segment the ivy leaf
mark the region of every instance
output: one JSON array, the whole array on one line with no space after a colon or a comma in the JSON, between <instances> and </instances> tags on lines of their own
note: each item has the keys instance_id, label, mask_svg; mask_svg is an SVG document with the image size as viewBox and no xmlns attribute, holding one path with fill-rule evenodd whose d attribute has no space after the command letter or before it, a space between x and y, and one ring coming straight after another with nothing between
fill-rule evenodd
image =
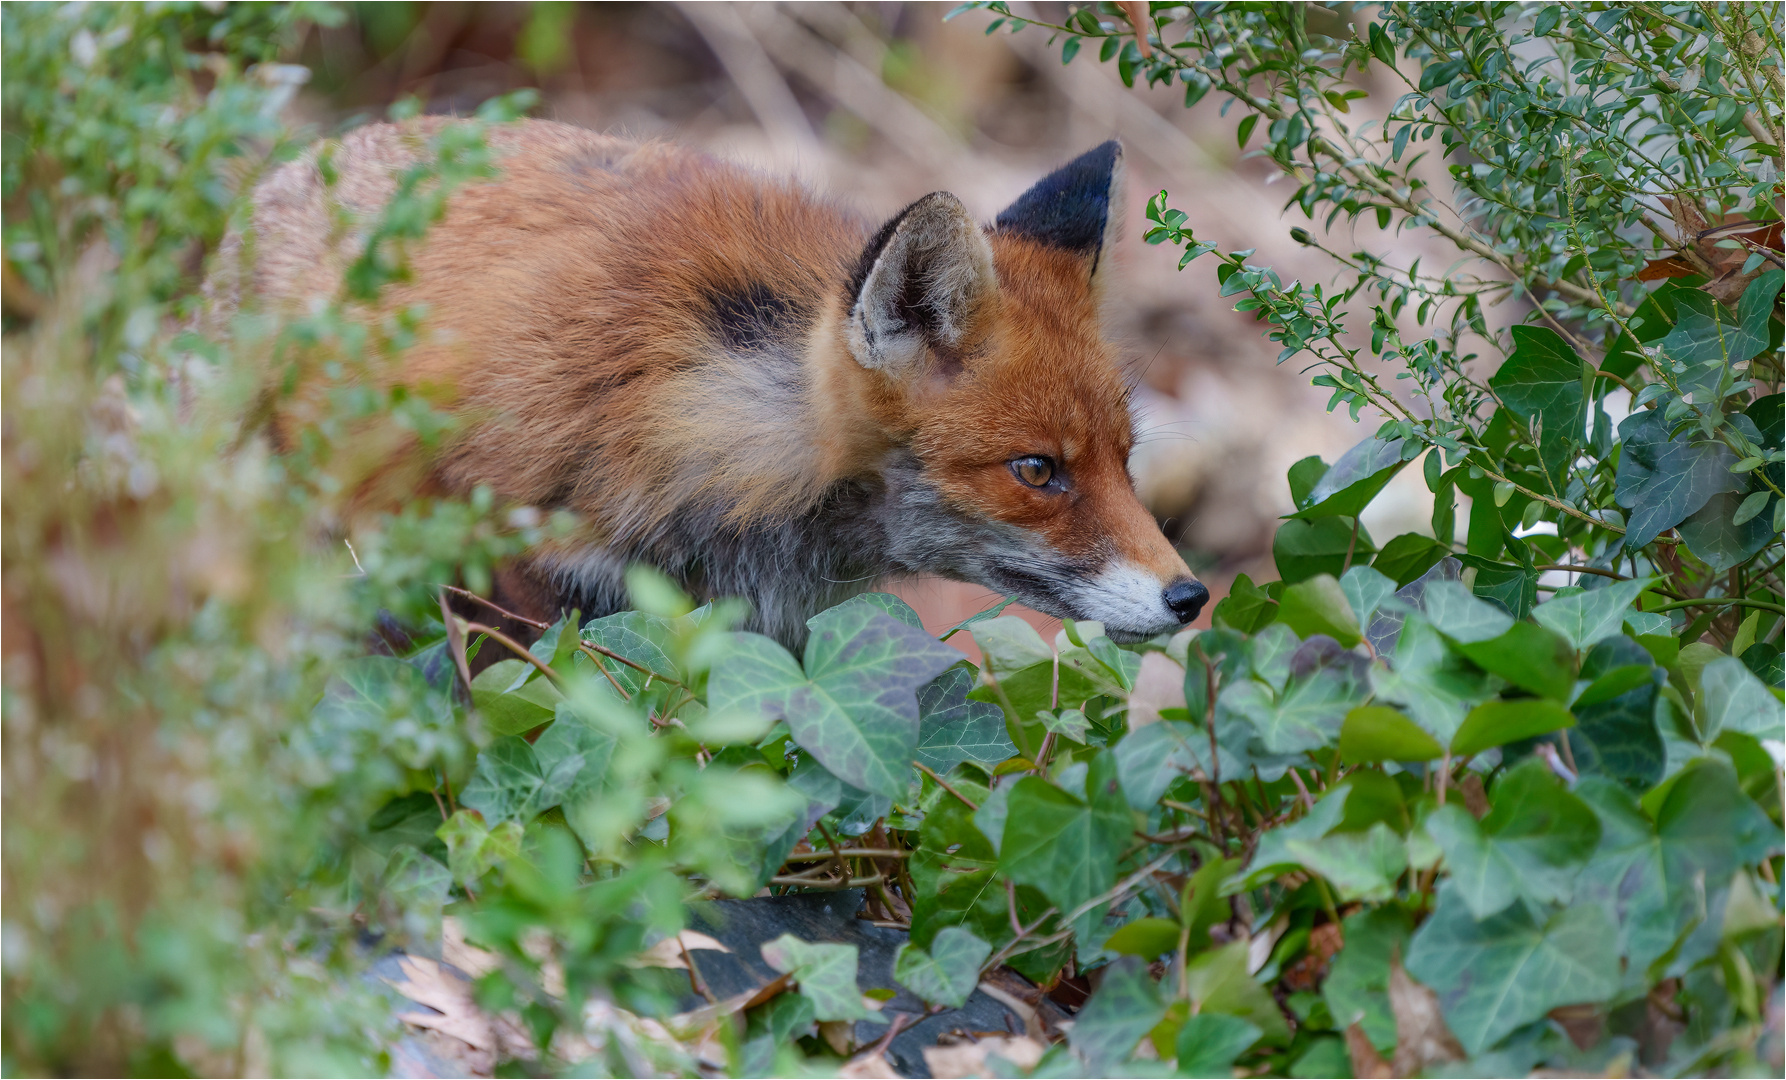
<instances>
[{"instance_id":1,"label":"ivy leaf","mask_svg":"<svg viewBox=\"0 0 1786 1080\"><path fill-rule=\"evenodd\" d=\"M957 665L919 690L920 732L916 754L919 761L940 775L946 775L963 760L992 766L1013 756L1017 752L1007 733L1004 715L998 707L966 697L975 682L970 667Z\"/></svg>"},{"instance_id":2,"label":"ivy leaf","mask_svg":"<svg viewBox=\"0 0 1786 1080\"><path fill-rule=\"evenodd\" d=\"M999 858L1000 869L1014 882L1035 887L1065 914L1114 885L1117 861L1133 829L1131 813L1120 791L1113 758L1106 752L1093 759L1086 781L1090 801L1078 797L1038 777L1024 777L1011 790Z\"/></svg>"},{"instance_id":3,"label":"ivy leaf","mask_svg":"<svg viewBox=\"0 0 1786 1080\"><path fill-rule=\"evenodd\" d=\"M969 630L977 624L999 617L1006 608L1015 602L1015 598L1008 597L993 607L969 617L959 622L939 636L939 640L947 641L953 635L964 630Z\"/></svg>"},{"instance_id":4,"label":"ivy leaf","mask_svg":"<svg viewBox=\"0 0 1786 1080\"><path fill-rule=\"evenodd\" d=\"M545 810L560 804L584 766L582 754L570 754L557 759L548 772L537 758L534 747L519 737L505 736L494 740L480 753L472 776L459 796L459 802L481 814L490 825L513 821L524 824Z\"/></svg>"},{"instance_id":5,"label":"ivy leaf","mask_svg":"<svg viewBox=\"0 0 1786 1080\"><path fill-rule=\"evenodd\" d=\"M1540 922L1521 904L1479 921L1472 914L1456 881L1442 884L1435 911L1413 936L1406 962L1407 971L1436 992L1446 1021L1468 1055L1481 1054L1519 1027L1543 1018L1557 1006L1603 1002L1617 993L1620 983L1616 931L1596 906L1571 906Z\"/></svg>"},{"instance_id":6,"label":"ivy leaf","mask_svg":"<svg viewBox=\"0 0 1786 1080\"><path fill-rule=\"evenodd\" d=\"M1348 551L1354 564L1368 563L1377 550L1368 532L1360 525L1356 526L1353 517L1324 516L1311 519L1294 518L1286 521L1278 528L1273 541L1273 555L1281 579L1289 585L1321 573L1338 576L1345 571Z\"/></svg>"},{"instance_id":7,"label":"ivy leaf","mask_svg":"<svg viewBox=\"0 0 1786 1080\"><path fill-rule=\"evenodd\" d=\"M521 659L499 661L477 675L471 685L472 700L487 730L495 735L517 735L534 729L552 720L558 702L562 700L562 694L545 678L527 679L537 670Z\"/></svg>"},{"instance_id":8,"label":"ivy leaf","mask_svg":"<svg viewBox=\"0 0 1786 1080\"><path fill-rule=\"evenodd\" d=\"M1448 745L1471 708L1494 695L1499 681L1481 672L1450 650L1441 636L1423 617L1409 616L1404 624L1393 659L1393 667L1387 670L1373 665L1371 676L1376 694L1385 701L1400 705L1417 723L1443 745Z\"/></svg>"},{"instance_id":9,"label":"ivy leaf","mask_svg":"<svg viewBox=\"0 0 1786 1080\"><path fill-rule=\"evenodd\" d=\"M1407 444L1402 439L1384 440L1372 436L1351 448L1323 473L1301 501L1293 518L1307 520L1325 517L1356 517L1411 459L1403 457Z\"/></svg>"},{"instance_id":10,"label":"ivy leaf","mask_svg":"<svg viewBox=\"0 0 1786 1080\"><path fill-rule=\"evenodd\" d=\"M1480 599L1459 581L1437 581L1427 587L1422 602L1426 616L1433 626L1447 637L1461 644L1470 644L1500 637L1514 625L1515 619L1505 611Z\"/></svg>"},{"instance_id":11,"label":"ivy leaf","mask_svg":"<svg viewBox=\"0 0 1786 1080\"><path fill-rule=\"evenodd\" d=\"M1278 620L1302 637L1323 634L1333 637L1347 648L1362 640L1358 617L1354 612L1346 591L1334 576L1326 574L1320 574L1285 588L1281 598ZM1346 575L1350 578L1359 570L1369 572L1369 568L1355 568ZM1394 590L1378 590L1384 596Z\"/></svg>"},{"instance_id":12,"label":"ivy leaf","mask_svg":"<svg viewBox=\"0 0 1786 1080\"><path fill-rule=\"evenodd\" d=\"M1190 993L1190 1001L1197 1014L1214 1013L1236 1016L1260 1028L1262 1039L1275 1043L1287 1042L1290 1037L1288 1026L1271 995L1252 978L1248 971L1248 942L1236 941L1200 954L1186 965L1186 980Z\"/></svg>"},{"instance_id":13,"label":"ivy leaf","mask_svg":"<svg viewBox=\"0 0 1786 1080\"><path fill-rule=\"evenodd\" d=\"M1155 917L1142 917L1121 927L1105 941L1103 948L1108 952L1151 960L1176 950L1182 927L1174 920Z\"/></svg>"},{"instance_id":14,"label":"ivy leaf","mask_svg":"<svg viewBox=\"0 0 1786 1080\"><path fill-rule=\"evenodd\" d=\"M1257 1042L1263 1033L1258 1027L1238 1017L1219 1013L1200 1013L1187 1019L1177 1033L1177 1075L1189 1077L1232 1077L1233 1062Z\"/></svg>"},{"instance_id":15,"label":"ivy leaf","mask_svg":"<svg viewBox=\"0 0 1786 1080\"><path fill-rule=\"evenodd\" d=\"M1723 573L1748 560L1778 536L1769 518L1760 514L1771 495L1763 489L1747 495L1733 490L1714 493L1700 509L1678 524L1678 533L1690 550L1716 572Z\"/></svg>"},{"instance_id":16,"label":"ivy leaf","mask_svg":"<svg viewBox=\"0 0 1786 1080\"><path fill-rule=\"evenodd\" d=\"M1705 665L1700 677L1700 691L1696 706L1696 720L1705 742L1710 743L1723 731L1736 731L1762 738L1779 739L1781 732L1781 704L1738 658L1722 656Z\"/></svg>"},{"instance_id":17,"label":"ivy leaf","mask_svg":"<svg viewBox=\"0 0 1786 1080\"><path fill-rule=\"evenodd\" d=\"M1339 580L1350 609L1359 623L1367 625L1376 613L1394 594L1398 586L1393 579L1374 567L1354 565Z\"/></svg>"},{"instance_id":18,"label":"ivy leaf","mask_svg":"<svg viewBox=\"0 0 1786 1080\"><path fill-rule=\"evenodd\" d=\"M1606 639L1621 633L1626 611L1656 579L1651 576L1637 579L1615 582L1604 587L1572 595L1556 597L1533 608L1532 616L1538 623L1560 635L1576 650L1585 650Z\"/></svg>"},{"instance_id":19,"label":"ivy leaf","mask_svg":"<svg viewBox=\"0 0 1786 1080\"><path fill-rule=\"evenodd\" d=\"M1534 737L1573 726L1574 719L1568 710L1554 701L1532 698L1490 700L1475 707L1452 738L1451 751L1455 757L1471 756L1490 748Z\"/></svg>"},{"instance_id":20,"label":"ivy leaf","mask_svg":"<svg viewBox=\"0 0 1786 1080\"><path fill-rule=\"evenodd\" d=\"M1727 328L1726 344L1732 361L1738 363L1752 358L1768 347L1770 337L1768 325L1776 310L1776 301L1786 277L1780 269L1770 268L1747 286L1738 302L1736 326L1733 333Z\"/></svg>"},{"instance_id":21,"label":"ivy leaf","mask_svg":"<svg viewBox=\"0 0 1786 1080\"><path fill-rule=\"evenodd\" d=\"M1241 680L1223 688L1219 695L1216 720L1217 726L1241 720L1252 726L1269 754L1293 754L1327 745L1338 736L1347 713L1363 697L1363 685L1335 668L1318 668L1307 676L1290 680L1281 694L1273 694L1268 686L1255 680Z\"/></svg>"},{"instance_id":22,"label":"ivy leaf","mask_svg":"<svg viewBox=\"0 0 1786 1080\"><path fill-rule=\"evenodd\" d=\"M1037 711L1054 707L1056 674L1054 651L1028 622L1014 616L1004 616L975 625L970 631L983 654L987 671L998 683L996 692L991 686L977 688L970 693L971 698L1010 707L1008 721L1016 725L1032 722Z\"/></svg>"},{"instance_id":23,"label":"ivy leaf","mask_svg":"<svg viewBox=\"0 0 1786 1080\"><path fill-rule=\"evenodd\" d=\"M896 620L874 604L842 605L811 619L804 674L784 648L768 638L752 634L733 634L729 651L715 663L709 682L709 705L715 710L735 709L786 720L795 741L842 781L868 792L895 797L904 792L921 733L916 692L959 659L959 654L918 629Z\"/></svg>"},{"instance_id":24,"label":"ivy leaf","mask_svg":"<svg viewBox=\"0 0 1786 1080\"><path fill-rule=\"evenodd\" d=\"M1352 789L1348 786L1338 786L1325 793L1308 813L1297 821L1268 830L1261 836L1247 869L1243 885L1250 890L1269 880L1282 870L1301 867L1299 850L1316 845L1341 822Z\"/></svg>"},{"instance_id":25,"label":"ivy leaf","mask_svg":"<svg viewBox=\"0 0 1786 1080\"><path fill-rule=\"evenodd\" d=\"M1316 842L1297 840L1286 841L1284 851L1296 857L1301 867L1328 880L1335 887L1340 901L1347 903L1359 900L1383 902L1394 897L1396 880L1407 868L1407 849L1401 838L1380 820L1363 832L1335 832Z\"/></svg>"},{"instance_id":26,"label":"ivy leaf","mask_svg":"<svg viewBox=\"0 0 1786 1080\"><path fill-rule=\"evenodd\" d=\"M1493 915L1523 896L1540 903L1560 903L1568 901L1575 877L1600 840L1600 825L1591 808L1567 791L1540 760L1529 759L1506 774L1493 789L1493 809L1479 823L1455 804L1439 807L1428 818L1424 827L1445 853L1457 896L1479 920Z\"/></svg>"},{"instance_id":27,"label":"ivy leaf","mask_svg":"<svg viewBox=\"0 0 1786 1080\"><path fill-rule=\"evenodd\" d=\"M1073 1050L1084 1059L1093 1075L1108 1075L1118 1071L1121 1064L1129 1059L1139 1042L1165 1015L1166 1005L1156 984L1149 974L1146 961L1134 956L1125 956L1108 965L1096 991L1077 1016L1068 1037Z\"/></svg>"},{"instance_id":28,"label":"ivy leaf","mask_svg":"<svg viewBox=\"0 0 1786 1080\"><path fill-rule=\"evenodd\" d=\"M1418 533L1406 533L1397 536L1384 545L1371 564L1374 568L1394 581L1398 588L1405 586L1419 578L1449 554L1450 550L1447 546L1432 538Z\"/></svg>"},{"instance_id":29,"label":"ivy leaf","mask_svg":"<svg viewBox=\"0 0 1786 1080\"><path fill-rule=\"evenodd\" d=\"M348 740L366 739L408 768L429 769L441 755L457 748L452 708L443 694L429 684L425 675L412 665L391 657L369 656L350 661L329 682L320 701L314 707L304 737L315 742L318 753L338 754L347 750Z\"/></svg>"},{"instance_id":30,"label":"ivy leaf","mask_svg":"<svg viewBox=\"0 0 1786 1080\"><path fill-rule=\"evenodd\" d=\"M1254 585L1250 577L1244 573L1237 576L1227 596L1216 605L1212 615L1213 624L1248 634L1255 633L1275 620L1279 604L1263 590Z\"/></svg>"},{"instance_id":31,"label":"ivy leaf","mask_svg":"<svg viewBox=\"0 0 1786 1080\"><path fill-rule=\"evenodd\" d=\"M821 1021L845 1021L868 1020L884 1022L864 1006L857 980L858 950L855 945L806 942L790 934L785 934L761 945L760 952L765 962L776 971L791 975L798 984L800 994L812 1003L815 1018Z\"/></svg>"},{"instance_id":32,"label":"ivy leaf","mask_svg":"<svg viewBox=\"0 0 1786 1080\"><path fill-rule=\"evenodd\" d=\"M991 954L992 946L964 928L950 925L937 932L928 951L908 941L901 945L895 957L894 978L928 1003L960 1009L978 985L981 967Z\"/></svg>"},{"instance_id":33,"label":"ivy leaf","mask_svg":"<svg viewBox=\"0 0 1786 1080\"><path fill-rule=\"evenodd\" d=\"M1443 747L1404 714L1388 706L1372 705L1354 709L1347 715L1340 735L1339 746L1343 761L1353 764L1386 761L1427 761L1443 756Z\"/></svg>"},{"instance_id":34,"label":"ivy leaf","mask_svg":"<svg viewBox=\"0 0 1786 1080\"><path fill-rule=\"evenodd\" d=\"M1566 470L1571 446L1581 442L1584 432L1581 359L1558 333L1545 327L1523 325L1512 328L1514 348L1489 383L1509 410L1528 422L1538 417L1543 425L1538 451L1542 467L1558 490L1566 486Z\"/></svg>"},{"instance_id":35,"label":"ivy leaf","mask_svg":"<svg viewBox=\"0 0 1786 1080\"><path fill-rule=\"evenodd\" d=\"M1625 540L1626 551L1635 551L1649 544L1663 531L1677 525L1706 504L1714 494L1738 488L1739 479L1728 471L1735 457L1721 442L1693 442L1694 427L1670 439L1669 426L1658 408L1637 411L1618 425L1623 444L1616 477L1615 502L1629 510Z\"/></svg>"},{"instance_id":36,"label":"ivy leaf","mask_svg":"<svg viewBox=\"0 0 1786 1080\"><path fill-rule=\"evenodd\" d=\"M1406 942L1412 931L1412 920L1399 906L1387 905L1352 914L1343 921L1343 947L1333 959L1322 991L1336 1026L1343 1030L1357 1022L1374 1047L1385 1052L1392 1050L1398 1041L1395 1020L1388 996L1391 958L1406 950Z\"/></svg>"},{"instance_id":37,"label":"ivy leaf","mask_svg":"<svg viewBox=\"0 0 1786 1080\"><path fill-rule=\"evenodd\" d=\"M1646 789L1662 779L1667 757L1655 719L1657 691L1649 653L1633 639L1622 635L1605 640L1590 650L1583 662L1582 677L1593 681L1571 707L1577 725L1568 731L1572 754L1583 775L1596 774L1639 783ZM1643 673L1643 681L1598 701L1588 701L1588 694L1616 673L1635 669Z\"/></svg>"},{"instance_id":38,"label":"ivy leaf","mask_svg":"<svg viewBox=\"0 0 1786 1080\"><path fill-rule=\"evenodd\" d=\"M927 947L942 928L956 926L973 931L976 936L995 944L1011 939L1006 892L996 873L998 851L974 824L973 811L953 796L944 792L937 804L928 810L919 829L920 843L908 866L915 888L911 941ZM1046 906L1032 889L1019 889L1019 908L1031 908L1031 920ZM958 777L950 782L966 795L985 804L986 789Z\"/></svg>"},{"instance_id":39,"label":"ivy leaf","mask_svg":"<svg viewBox=\"0 0 1786 1080\"><path fill-rule=\"evenodd\" d=\"M1569 643L1545 628L1528 622L1517 622L1498 637L1476 642L1458 644L1457 650L1478 666L1524 689L1560 700L1566 700L1574 689L1575 655Z\"/></svg>"},{"instance_id":40,"label":"ivy leaf","mask_svg":"<svg viewBox=\"0 0 1786 1080\"><path fill-rule=\"evenodd\" d=\"M1175 780L1199 767L1207 756L1207 733L1186 722L1162 720L1130 732L1112 749L1122 788L1131 808L1142 812L1151 809ZM1198 752L1198 740L1203 741L1202 752Z\"/></svg>"}]
</instances>

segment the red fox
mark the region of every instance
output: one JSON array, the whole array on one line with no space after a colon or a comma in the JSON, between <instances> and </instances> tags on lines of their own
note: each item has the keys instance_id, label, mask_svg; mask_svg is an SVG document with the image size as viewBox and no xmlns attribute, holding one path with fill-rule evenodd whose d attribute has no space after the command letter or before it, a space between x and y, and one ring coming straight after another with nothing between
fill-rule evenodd
<instances>
[{"instance_id":1,"label":"red fox","mask_svg":"<svg viewBox=\"0 0 1786 1080\"><path fill-rule=\"evenodd\" d=\"M495 602L543 621L573 608L593 617L625 607L624 570L637 560L657 566L697 597L744 596L753 607L750 627L797 646L809 617L891 575L931 573L982 585L1051 615L1101 621L1116 641L1144 640L1193 620L1209 597L1136 497L1127 466L1133 435L1127 388L1098 323L1120 193L1121 145L1108 141L1047 176L983 228L949 192L927 194L878 226L795 185L662 142L633 143L563 124L528 120L492 131L500 178L461 189L411 260L412 279L381 298L388 306L425 304L429 333L401 359L404 384L445 388L444 407L461 420L454 437L423 464L433 489L463 494L482 484L510 502L577 512L581 532L539 547L497 575ZM330 199L361 221L376 215L427 136L450 119L359 128L333 148L334 187L325 186L314 152L275 171L254 193L252 289L275 304L335 293L351 246L331 238Z\"/></svg>"}]
</instances>

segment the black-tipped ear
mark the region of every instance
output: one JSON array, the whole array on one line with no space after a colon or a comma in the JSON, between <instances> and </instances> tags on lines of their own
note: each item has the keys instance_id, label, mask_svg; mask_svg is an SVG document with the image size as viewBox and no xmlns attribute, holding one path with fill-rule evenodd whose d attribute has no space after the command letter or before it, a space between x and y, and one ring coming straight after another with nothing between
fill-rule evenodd
<instances>
[{"instance_id":1,"label":"black-tipped ear","mask_svg":"<svg viewBox=\"0 0 1786 1080\"><path fill-rule=\"evenodd\" d=\"M937 192L918 200L888 222L868 244L850 281L849 345L863 367L885 371L903 379L915 379L927 369L928 350L950 356L962 350L979 321L980 312L997 290L990 245L961 202L948 192Z\"/></svg>"},{"instance_id":2,"label":"black-tipped ear","mask_svg":"<svg viewBox=\"0 0 1786 1080\"><path fill-rule=\"evenodd\" d=\"M1115 203L1120 191L1117 175L1121 167L1122 149L1120 142L1111 139L1044 177L997 217L994 225L1001 232L1022 236L1035 241L1087 256L1095 262L1103 250L1111 224L1117 216Z\"/></svg>"}]
</instances>

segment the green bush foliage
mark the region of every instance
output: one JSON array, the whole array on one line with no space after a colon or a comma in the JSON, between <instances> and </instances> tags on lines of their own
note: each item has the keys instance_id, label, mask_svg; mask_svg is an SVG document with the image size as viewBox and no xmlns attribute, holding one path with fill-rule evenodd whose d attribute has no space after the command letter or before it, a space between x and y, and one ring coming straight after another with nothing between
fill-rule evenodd
<instances>
[{"instance_id":1,"label":"green bush foliage","mask_svg":"<svg viewBox=\"0 0 1786 1080\"><path fill-rule=\"evenodd\" d=\"M474 986L481 1007L513 1018L557 1069L579 1033L585 1071L695 1073L692 1049L593 1031L622 1013L669 1018L690 993L688 973L635 963L712 897L860 887L875 916L911 927L895 977L927 1002L958 1005L988 968L1007 964L1043 984L1096 972L1097 988L1041 1073L1324 1076L1377 1068L1493 1074L1631 1068L1671 1075L1770 1069L1765 1013L1781 982L1780 373L1778 12L1735 5L1388 5L1359 33L1310 5L1095 5L1050 28L993 8L999 26L1060 34L1066 61L1090 42L1125 75L1233 98L1242 145L1259 130L1304 210L1438 232L1481 262L1434 276L1366 252L1336 254L1343 285L1305 286L1199 241L1164 192L1148 206L1149 238L1221 260L1221 287L1377 431L1335 463L1300 461L1287 478L1296 508L1274 544L1280 581L1238 581L1208 630L1119 647L1095 624L1067 624L1053 642L996 609L961 626L984 654L979 668L926 632L902 601L871 592L814 617L803 654L732 629L736 607L691 604L649 569L630 576L635 611L544 627L530 647L446 610L441 582L467 583L555 526L478 496L348 526L341 510L380 439L449 437L449 424L406 388L367 389L427 316L365 317L456 186L492 175L481 132L529 104L502 100L440 136L384 215L336 304L296 316L243 307L220 325L201 317L197 280L257 173L315 137L276 120L300 73L275 64L285 35L330 7L4 6L5 385L4 1050L6 1072L385 1072L395 1016L361 974L379 950L434 951L448 913L494 960ZM788 937L765 944L762 958L796 987L719 1026L729 1072L761 1075L836 1064L814 1025L873 1016L855 981L854 948ZM1374 541L1357 518L1394 474L1416 462L1437 496L1433 532ZM265 415L299 370L328 388L280 454L261 436ZM1365 65L1410 84L1385 123L1346 127ZM370 655L366 636L383 610L414 631L398 655ZM1419 154L1439 156L1458 188L1452 214L1414 171Z\"/></svg>"}]
</instances>

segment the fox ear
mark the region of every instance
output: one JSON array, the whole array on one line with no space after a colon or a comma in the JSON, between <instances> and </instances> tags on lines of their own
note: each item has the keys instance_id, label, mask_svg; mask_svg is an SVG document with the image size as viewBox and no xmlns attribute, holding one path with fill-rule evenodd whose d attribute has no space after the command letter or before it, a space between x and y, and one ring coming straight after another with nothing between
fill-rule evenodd
<instances>
[{"instance_id":1,"label":"fox ear","mask_svg":"<svg viewBox=\"0 0 1786 1080\"><path fill-rule=\"evenodd\" d=\"M1111 139L1041 179L995 219L996 230L1083 255L1090 263L1088 274L1094 278L1112 237L1120 227L1123 165L1121 143Z\"/></svg>"},{"instance_id":2,"label":"fox ear","mask_svg":"<svg viewBox=\"0 0 1786 1080\"><path fill-rule=\"evenodd\" d=\"M969 349L997 288L990 244L958 198L944 191L921 198L886 223L865 249L850 283L852 302L849 321L849 345L857 360L865 367L909 379L923 373L927 348L940 355L946 365L958 364L961 353Z\"/></svg>"}]
</instances>

